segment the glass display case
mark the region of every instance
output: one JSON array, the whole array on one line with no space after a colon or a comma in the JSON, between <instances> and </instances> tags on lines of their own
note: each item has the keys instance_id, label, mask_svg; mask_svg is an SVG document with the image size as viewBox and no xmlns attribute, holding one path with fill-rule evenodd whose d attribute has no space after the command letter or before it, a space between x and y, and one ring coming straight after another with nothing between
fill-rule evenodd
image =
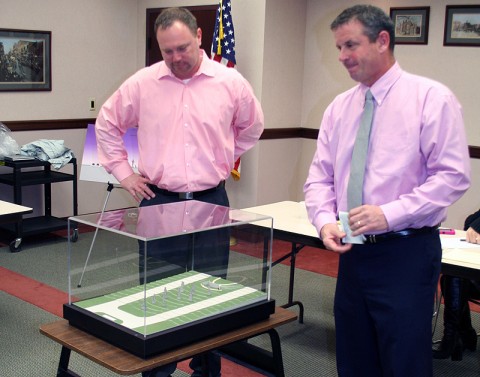
<instances>
[{"instance_id":1,"label":"glass display case","mask_svg":"<svg viewBox=\"0 0 480 377\"><path fill-rule=\"evenodd\" d=\"M118 210L69 218L68 225L72 230L80 226L85 234L76 242L68 242L68 284L69 302L64 305L64 317L70 324L143 358L267 318L275 311L275 302L270 298L272 229L273 221L271 217L192 200L176 203Z\"/></svg>"}]
</instances>

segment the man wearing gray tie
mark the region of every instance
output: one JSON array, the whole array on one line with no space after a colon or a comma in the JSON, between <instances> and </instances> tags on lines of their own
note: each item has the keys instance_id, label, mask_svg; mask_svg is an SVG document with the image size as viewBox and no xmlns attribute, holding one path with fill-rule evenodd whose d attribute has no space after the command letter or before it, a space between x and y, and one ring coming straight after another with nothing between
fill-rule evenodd
<instances>
[{"instance_id":1,"label":"man wearing gray tie","mask_svg":"<svg viewBox=\"0 0 480 377\"><path fill-rule=\"evenodd\" d=\"M434 295L440 271L441 253L438 224L445 220L447 207L460 198L470 185L470 166L461 106L451 91L439 82L404 72L394 57L394 24L380 8L367 5L357 5L343 11L332 23L331 27L341 62L358 85L337 96L326 110L320 127L316 150L304 188L305 198L308 214L326 248L340 254L340 259L335 299L336 346L337 368L339 377L432 376L431 325ZM337 222L338 218L344 220L341 227Z\"/></svg>"}]
</instances>

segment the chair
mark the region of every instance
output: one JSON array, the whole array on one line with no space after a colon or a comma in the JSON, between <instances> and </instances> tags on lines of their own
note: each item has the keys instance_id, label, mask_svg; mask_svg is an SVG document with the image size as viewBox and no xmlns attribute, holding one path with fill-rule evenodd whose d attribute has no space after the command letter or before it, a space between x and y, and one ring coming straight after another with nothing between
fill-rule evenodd
<instances>
[{"instance_id":1,"label":"chair","mask_svg":"<svg viewBox=\"0 0 480 377\"><path fill-rule=\"evenodd\" d=\"M434 320L432 332L432 344L436 344L441 342L441 339L435 340L433 340L433 336L434 336L439 316L441 303L442 303L443 295L442 291L440 287L439 286L435 292L435 300L433 316ZM475 298L469 297L467 302L470 302L480 307L480 300ZM480 336L480 332L477 332L477 336Z\"/></svg>"}]
</instances>

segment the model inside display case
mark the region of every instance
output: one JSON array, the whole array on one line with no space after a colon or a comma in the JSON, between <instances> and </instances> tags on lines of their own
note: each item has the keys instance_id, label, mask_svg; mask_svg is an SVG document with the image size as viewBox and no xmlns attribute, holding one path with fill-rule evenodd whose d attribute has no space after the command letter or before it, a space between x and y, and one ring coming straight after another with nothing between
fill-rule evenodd
<instances>
[{"instance_id":1,"label":"model inside display case","mask_svg":"<svg viewBox=\"0 0 480 377\"><path fill-rule=\"evenodd\" d=\"M69 303L64 305L64 316L73 325L142 357L146 357L267 318L274 312L274 302L270 297L270 282L272 221L269 217L196 201L185 202L106 212L101 214L72 217L69 221L92 226L95 231L90 244L69 243ZM247 238L248 253L231 250L229 241L232 234Z\"/></svg>"},{"instance_id":2,"label":"model inside display case","mask_svg":"<svg viewBox=\"0 0 480 377\"><path fill-rule=\"evenodd\" d=\"M110 294L81 301L73 304L101 317L143 334L144 332L148 335L200 320L267 299L267 293L221 278L193 271L187 272L146 284L146 295L142 285Z\"/></svg>"}]
</instances>

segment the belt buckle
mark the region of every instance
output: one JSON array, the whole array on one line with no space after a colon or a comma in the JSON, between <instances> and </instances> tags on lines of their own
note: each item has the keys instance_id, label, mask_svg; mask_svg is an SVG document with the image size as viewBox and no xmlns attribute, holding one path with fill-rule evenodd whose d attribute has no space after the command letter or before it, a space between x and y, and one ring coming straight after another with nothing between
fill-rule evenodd
<instances>
[{"instance_id":1,"label":"belt buckle","mask_svg":"<svg viewBox=\"0 0 480 377\"><path fill-rule=\"evenodd\" d=\"M376 239L376 238L375 234L371 234L373 235L368 235L368 237L369 243L374 244L377 242Z\"/></svg>"},{"instance_id":2,"label":"belt buckle","mask_svg":"<svg viewBox=\"0 0 480 377\"><path fill-rule=\"evenodd\" d=\"M183 193L179 193L179 199L188 200L192 200L193 198L193 192L181 192Z\"/></svg>"}]
</instances>

